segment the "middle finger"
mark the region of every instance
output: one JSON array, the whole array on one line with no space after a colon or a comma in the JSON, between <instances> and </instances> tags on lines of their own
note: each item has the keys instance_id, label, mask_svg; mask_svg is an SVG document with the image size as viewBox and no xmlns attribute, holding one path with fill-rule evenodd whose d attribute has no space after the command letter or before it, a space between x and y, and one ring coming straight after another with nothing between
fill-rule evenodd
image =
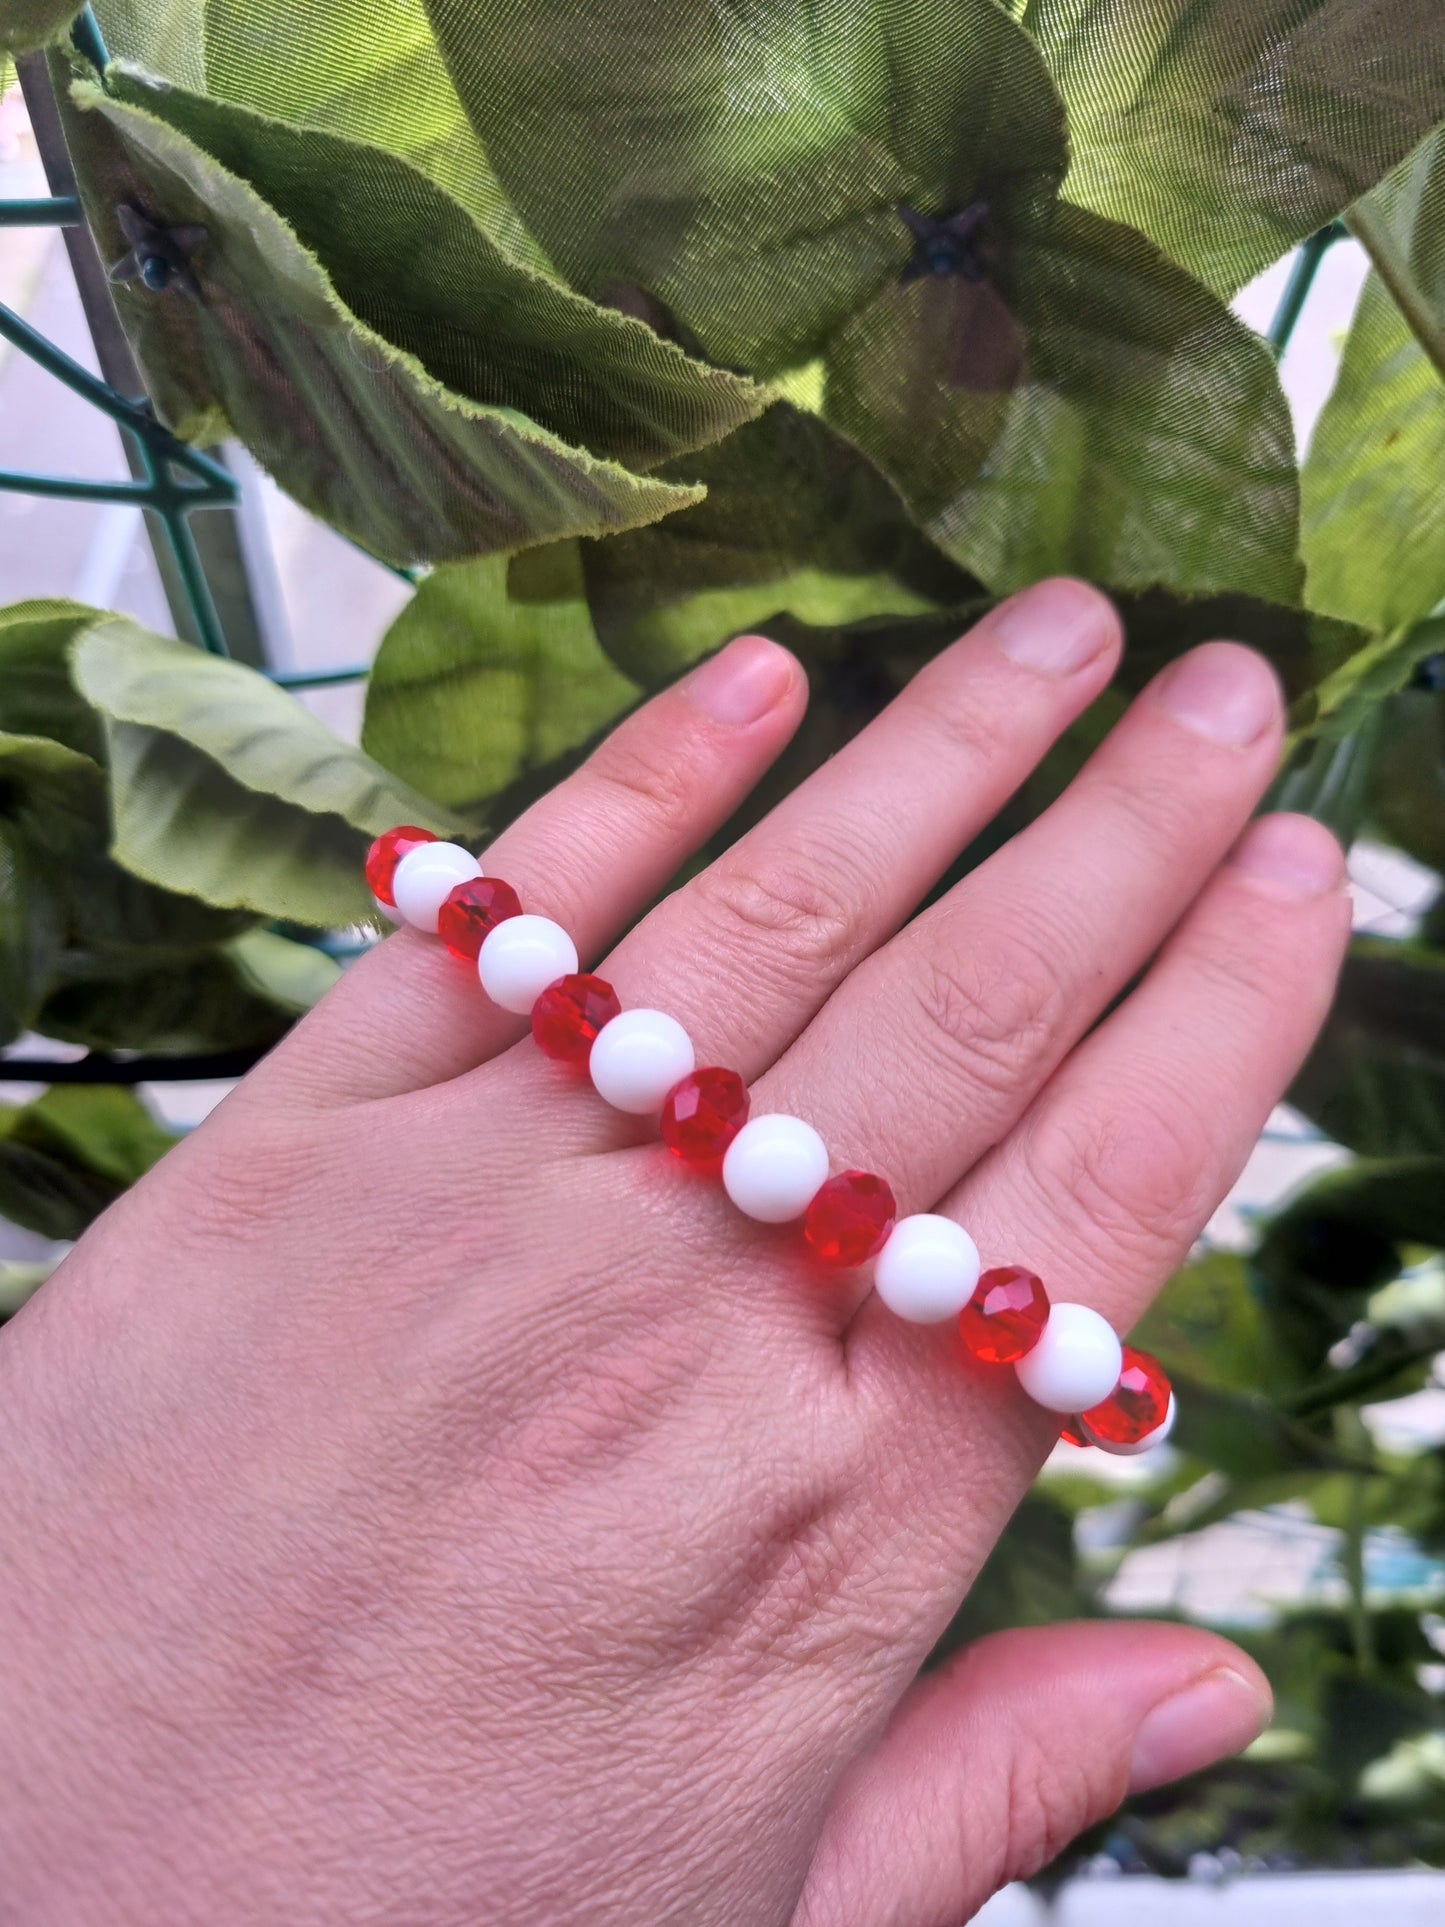
<instances>
[{"instance_id":1,"label":"middle finger","mask_svg":"<svg viewBox=\"0 0 1445 1927\"><path fill-rule=\"evenodd\" d=\"M893 1185L901 1212L926 1209L1008 1130L1064 1056L1157 949L1233 844L1271 779L1279 751L1283 709L1277 680L1262 659L1236 644L1215 642L1182 658L1155 680L1057 803L856 971L754 1094L754 1112L795 1109L823 1134L837 1164L876 1170Z\"/></svg>"},{"instance_id":2,"label":"middle finger","mask_svg":"<svg viewBox=\"0 0 1445 1927\"><path fill-rule=\"evenodd\" d=\"M715 863L655 910L600 967L628 1007L646 1003L679 1018L694 1038L699 1063L727 1065L751 1080L778 1058L851 969L897 929L972 838L993 818L1062 731L1106 685L1121 645L1118 617L1104 597L1081 582L1046 581L1001 606L922 670L881 715Z\"/></svg>"}]
</instances>

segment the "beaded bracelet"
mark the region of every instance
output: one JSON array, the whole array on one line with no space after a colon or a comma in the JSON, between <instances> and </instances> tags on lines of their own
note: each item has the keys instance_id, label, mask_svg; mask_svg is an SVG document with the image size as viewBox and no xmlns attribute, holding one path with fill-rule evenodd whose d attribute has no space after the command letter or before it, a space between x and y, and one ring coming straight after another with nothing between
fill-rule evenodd
<instances>
[{"instance_id":1,"label":"beaded bracelet","mask_svg":"<svg viewBox=\"0 0 1445 1927\"><path fill-rule=\"evenodd\" d=\"M930 1212L898 1218L892 1189L879 1175L853 1170L830 1175L830 1156L820 1135L803 1120L782 1113L751 1117L749 1091L736 1071L697 1065L691 1038L673 1017L647 1008L624 1011L612 985L581 969L573 940L555 921L525 912L513 887L483 871L469 851L409 825L378 837L366 858L366 879L382 916L442 939L451 954L476 966L483 990L502 1009L529 1018L536 1043L549 1058L585 1069L601 1098L622 1112L659 1116L662 1141L685 1165L719 1176L731 1201L747 1216L770 1225L798 1221L813 1256L826 1265L852 1268L873 1260L875 1291L905 1321L929 1325L957 1318L966 1350L985 1365L1010 1366L1032 1400L1067 1419L1063 1438L1125 1456L1144 1451L1166 1439L1176 1417L1173 1393L1158 1360L1121 1342L1103 1316L1082 1303L1051 1302L1038 1276L1016 1265L983 1270L975 1242L957 1222Z\"/></svg>"}]
</instances>

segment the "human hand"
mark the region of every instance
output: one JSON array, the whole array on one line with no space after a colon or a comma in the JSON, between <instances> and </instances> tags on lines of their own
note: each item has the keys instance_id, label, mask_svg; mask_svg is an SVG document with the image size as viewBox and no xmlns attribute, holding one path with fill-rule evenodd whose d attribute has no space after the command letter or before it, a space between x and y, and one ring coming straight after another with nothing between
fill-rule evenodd
<instances>
[{"instance_id":1,"label":"human hand","mask_svg":"<svg viewBox=\"0 0 1445 1927\"><path fill-rule=\"evenodd\" d=\"M28 1923L604 1923L950 1927L1119 1802L1247 1743L1267 1715L1267 1687L1242 1654L1196 1629L1104 1623L1004 1634L912 1683L1057 1434L1012 1378L961 1360L954 1332L893 1321L856 1273L821 1272L793 1232L756 1225L534 1045L438 944L404 931L363 961L209 1120L104 1217L0 1341L0 1594L8 1658L0 1678L0 1855L10 1919ZM624 999L675 1013L707 1062L739 1068L759 1110L792 1110L820 1128L836 1160L886 1174L904 1211L942 1208L970 1226L988 1264L1018 1261L1127 1331L1225 1193L1322 1020L1349 924L1339 849L1304 818L1245 825L1276 765L1282 718L1270 671L1235 645L1208 645L1165 671L1049 812L906 927L919 900L1111 676L1120 641L1110 606L1080 584L1046 583L1003 607L928 667L881 717L712 866L651 912L600 967ZM579 773L505 831L486 862L596 958L736 806L799 723L806 692L793 659L745 639L630 718Z\"/></svg>"}]
</instances>

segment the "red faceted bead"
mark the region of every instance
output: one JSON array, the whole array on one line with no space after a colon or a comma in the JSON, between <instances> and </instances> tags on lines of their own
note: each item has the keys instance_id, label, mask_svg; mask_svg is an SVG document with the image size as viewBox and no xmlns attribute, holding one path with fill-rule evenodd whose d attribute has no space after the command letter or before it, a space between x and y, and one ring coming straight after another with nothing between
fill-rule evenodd
<instances>
[{"instance_id":1,"label":"red faceted bead","mask_svg":"<svg viewBox=\"0 0 1445 1927\"><path fill-rule=\"evenodd\" d=\"M989 1364L1011 1364L1026 1355L1039 1340L1049 1316L1049 1300L1039 1277L1020 1267L1008 1266L987 1270L980 1278L971 1301L961 1313L961 1329L965 1344L974 1357Z\"/></svg>"},{"instance_id":2,"label":"red faceted bead","mask_svg":"<svg viewBox=\"0 0 1445 1927\"><path fill-rule=\"evenodd\" d=\"M741 1076L730 1070L712 1067L697 1070L680 1081L668 1094L661 1111L660 1134L672 1153L693 1167L715 1169L750 1115L750 1098Z\"/></svg>"},{"instance_id":3,"label":"red faceted bead","mask_svg":"<svg viewBox=\"0 0 1445 1927\"><path fill-rule=\"evenodd\" d=\"M372 843L365 860L366 882L374 897L384 904L394 907L393 880L397 864L411 849L438 839L433 832L412 826L402 826L386 832Z\"/></svg>"},{"instance_id":4,"label":"red faceted bead","mask_svg":"<svg viewBox=\"0 0 1445 1927\"><path fill-rule=\"evenodd\" d=\"M1060 1441L1081 1449L1087 1447L1089 1442L1080 1432L1077 1420L1069 1420L1064 1423L1060 1432Z\"/></svg>"},{"instance_id":5,"label":"red faceted bead","mask_svg":"<svg viewBox=\"0 0 1445 1927\"><path fill-rule=\"evenodd\" d=\"M1117 1388L1108 1398L1082 1415L1083 1423L1098 1440L1127 1445L1136 1444L1162 1425L1167 1415L1171 1394L1170 1381L1158 1361L1148 1354L1126 1345L1123 1349L1123 1368Z\"/></svg>"},{"instance_id":6,"label":"red faceted bead","mask_svg":"<svg viewBox=\"0 0 1445 1927\"><path fill-rule=\"evenodd\" d=\"M564 976L541 993L534 1005L532 1015L532 1034L539 1047L551 1058L576 1065L586 1065L592 1045L602 1028L621 1012L621 1003L612 986L593 974L581 973Z\"/></svg>"},{"instance_id":7,"label":"red faceted bead","mask_svg":"<svg viewBox=\"0 0 1445 1927\"><path fill-rule=\"evenodd\" d=\"M828 1180L814 1197L804 1217L804 1235L816 1255L825 1262L840 1267L858 1266L881 1251L898 1213L895 1198L885 1179L863 1171L847 1171Z\"/></svg>"},{"instance_id":8,"label":"red faceted bead","mask_svg":"<svg viewBox=\"0 0 1445 1927\"><path fill-rule=\"evenodd\" d=\"M455 887L441 906L438 916L439 933L449 951L458 958L475 961L487 934L501 922L522 914L520 901L513 887L499 879L485 876L464 881Z\"/></svg>"}]
</instances>

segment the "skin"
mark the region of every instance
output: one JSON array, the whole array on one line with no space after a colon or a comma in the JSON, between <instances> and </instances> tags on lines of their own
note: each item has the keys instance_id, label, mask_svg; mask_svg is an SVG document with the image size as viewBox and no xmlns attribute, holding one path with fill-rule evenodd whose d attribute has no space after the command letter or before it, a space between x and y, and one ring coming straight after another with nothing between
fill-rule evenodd
<instances>
[{"instance_id":1,"label":"skin","mask_svg":"<svg viewBox=\"0 0 1445 1927\"><path fill-rule=\"evenodd\" d=\"M757 1226L526 1039L436 942L401 932L362 962L210 1119L102 1219L0 1341L1 1863L9 1918L28 1923L535 1923L952 1927L1120 1801L1247 1744L1268 1717L1268 1688L1246 1657L1185 1626L1063 1625L988 1639L919 1684L914 1679L1057 1435L1011 1377L963 1360L951 1329L903 1326L868 1296L868 1275L813 1267L792 1232ZM784 651L745 638L627 721L584 769L504 833L486 866L568 927L628 1003L666 1008L753 1085L754 1111L795 1110L823 1130L836 1162L885 1172L904 1212L939 1207L970 1226L988 1263L1021 1262L1128 1330L1229 1187L1324 1015L1350 921L1339 848L1307 819L1248 821L1277 763L1282 711L1270 670L1235 644L1211 644L1164 672L1054 808L920 917L918 900L1111 676L1121 643L1110 605L1079 583L1049 582L1014 600L924 670L893 707L721 859L607 948L748 791L801 720L805 679Z\"/></svg>"}]
</instances>

